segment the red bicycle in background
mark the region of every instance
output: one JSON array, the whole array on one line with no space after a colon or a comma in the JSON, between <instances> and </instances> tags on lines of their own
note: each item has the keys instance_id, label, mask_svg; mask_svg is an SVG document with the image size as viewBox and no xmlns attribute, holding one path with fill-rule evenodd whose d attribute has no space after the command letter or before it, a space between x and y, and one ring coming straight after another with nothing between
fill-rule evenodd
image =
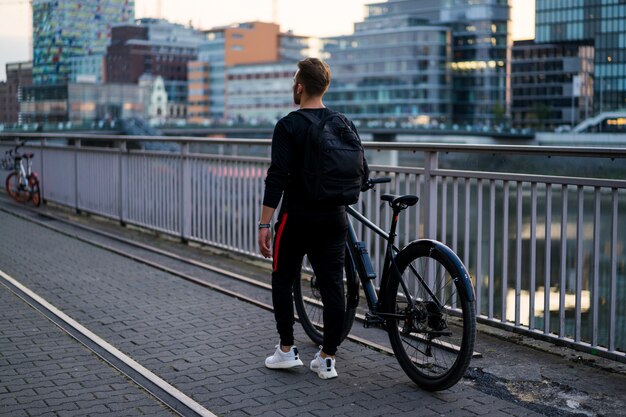
<instances>
[{"instance_id":1,"label":"red bicycle in background","mask_svg":"<svg viewBox=\"0 0 626 417\"><path fill-rule=\"evenodd\" d=\"M2 167L6 170L11 171L6 179L6 190L11 197L18 202L25 202L30 200L36 206L40 206L41 202L40 186L37 172L32 171L32 165L33 153L25 153L21 154L17 151L25 144L22 142L13 149L5 152L5 156L2 162Z\"/></svg>"}]
</instances>

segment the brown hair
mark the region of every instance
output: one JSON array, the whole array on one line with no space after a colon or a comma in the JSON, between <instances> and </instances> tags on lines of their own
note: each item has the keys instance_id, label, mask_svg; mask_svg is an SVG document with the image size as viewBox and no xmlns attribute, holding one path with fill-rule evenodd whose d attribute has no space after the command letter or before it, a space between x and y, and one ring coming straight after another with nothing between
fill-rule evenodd
<instances>
[{"instance_id":1,"label":"brown hair","mask_svg":"<svg viewBox=\"0 0 626 417\"><path fill-rule=\"evenodd\" d=\"M304 88L309 95L316 96L320 96L324 94L330 85L331 77L330 67L324 62L316 58L307 58L298 62L297 65L299 70L296 78L296 82L303 85Z\"/></svg>"}]
</instances>

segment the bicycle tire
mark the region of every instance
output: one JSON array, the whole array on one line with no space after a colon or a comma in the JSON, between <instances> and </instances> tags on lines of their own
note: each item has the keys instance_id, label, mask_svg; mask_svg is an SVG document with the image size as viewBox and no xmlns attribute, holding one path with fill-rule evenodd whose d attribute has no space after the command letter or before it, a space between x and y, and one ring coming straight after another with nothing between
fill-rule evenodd
<instances>
[{"instance_id":1,"label":"bicycle tire","mask_svg":"<svg viewBox=\"0 0 626 417\"><path fill-rule=\"evenodd\" d=\"M8 194L16 201L22 203L28 201L30 197L30 193L26 190L20 190L19 183L19 176L17 172L12 172L7 176L6 181L6 189Z\"/></svg>"},{"instance_id":2,"label":"bicycle tire","mask_svg":"<svg viewBox=\"0 0 626 417\"><path fill-rule=\"evenodd\" d=\"M31 174L28 180L29 186L31 190L30 197L30 199L35 207L39 207L41 204L41 196L39 182L36 176L37 175Z\"/></svg>"},{"instance_id":3,"label":"bicycle tire","mask_svg":"<svg viewBox=\"0 0 626 417\"><path fill-rule=\"evenodd\" d=\"M421 388L431 391L444 390L454 385L463 377L472 357L476 331L474 294L465 268L456 255L448 248L439 242L428 240L421 240L412 243L398 253L395 261L402 280L415 304L414 308L409 309L406 294L396 274L392 277L385 295L385 305L388 312L405 315L405 319L387 319L387 328L394 353L399 363L407 375ZM444 308L439 308L435 298L441 301ZM416 273L423 277L421 282Z\"/></svg>"},{"instance_id":4,"label":"bicycle tire","mask_svg":"<svg viewBox=\"0 0 626 417\"><path fill-rule=\"evenodd\" d=\"M315 276L298 279L293 288L295 306L299 319L305 332L316 345L322 345L324 336L323 329L322 302L321 297ZM345 339L351 330L354 320L359 299L359 288L358 277L349 250L346 249L344 275L344 295L345 301L344 326L341 337L341 342Z\"/></svg>"}]
</instances>

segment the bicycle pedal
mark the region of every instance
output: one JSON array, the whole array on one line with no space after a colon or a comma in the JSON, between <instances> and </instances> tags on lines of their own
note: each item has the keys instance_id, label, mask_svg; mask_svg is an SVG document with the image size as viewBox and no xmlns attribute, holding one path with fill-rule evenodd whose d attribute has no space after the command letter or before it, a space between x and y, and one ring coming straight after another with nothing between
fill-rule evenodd
<instances>
[{"instance_id":1,"label":"bicycle pedal","mask_svg":"<svg viewBox=\"0 0 626 417\"><path fill-rule=\"evenodd\" d=\"M365 316L364 327L364 328L377 327L381 327L385 324L385 320L382 318L373 313L368 312Z\"/></svg>"}]
</instances>

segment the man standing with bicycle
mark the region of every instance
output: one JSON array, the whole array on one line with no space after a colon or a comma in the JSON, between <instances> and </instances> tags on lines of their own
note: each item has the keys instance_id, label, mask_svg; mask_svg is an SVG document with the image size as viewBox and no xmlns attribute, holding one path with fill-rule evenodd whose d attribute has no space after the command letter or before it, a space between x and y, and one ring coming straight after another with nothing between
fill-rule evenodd
<instances>
[{"instance_id":1,"label":"man standing with bicycle","mask_svg":"<svg viewBox=\"0 0 626 417\"><path fill-rule=\"evenodd\" d=\"M342 115L325 107L322 99L330 84L331 74L327 64L315 58L308 58L299 62L294 78L293 91L294 103L301 108L283 118L276 124L272 140L271 163L267 173L258 240L261 254L266 258L273 257L272 292L274 311L280 342L274 354L266 359L265 364L270 369L283 369L303 365L294 343L293 284L299 279L304 254L308 257L315 274L323 302L324 344L309 365L323 380L336 377L335 356L342 334L345 306L343 284L343 275L346 235L348 227L344 205L356 202L361 184L366 180L369 172L354 125ZM271 248L270 223L282 196L282 203L275 230L274 244ZM342 142L343 147L326 146L334 142ZM323 147L330 158L325 160Z\"/></svg>"}]
</instances>

